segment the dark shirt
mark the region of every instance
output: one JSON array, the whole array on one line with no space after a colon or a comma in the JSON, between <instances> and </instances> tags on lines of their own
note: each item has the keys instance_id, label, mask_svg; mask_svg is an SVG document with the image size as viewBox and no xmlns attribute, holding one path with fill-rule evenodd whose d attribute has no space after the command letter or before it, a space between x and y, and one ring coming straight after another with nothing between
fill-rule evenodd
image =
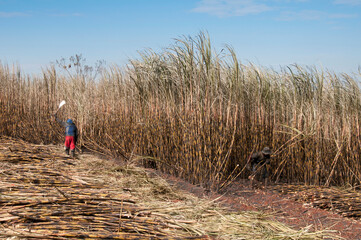
<instances>
[{"instance_id":1,"label":"dark shirt","mask_svg":"<svg viewBox=\"0 0 361 240\"><path fill-rule=\"evenodd\" d=\"M270 163L270 155L266 155L261 152L263 151L261 151L252 154L251 159L252 172L256 173L259 168L261 176L263 179L267 178L269 174L268 173L267 168L265 165ZM259 167L262 167L260 170Z\"/></svg>"},{"instance_id":2,"label":"dark shirt","mask_svg":"<svg viewBox=\"0 0 361 240\"><path fill-rule=\"evenodd\" d=\"M251 165L253 166L257 165L261 166L265 164L265 163L268 164L270 163L270 155L266 155L262 153L262 151L254 153L253 153L251 157Z\"/></svg>"},{"instance_id":3,"label":"dark shirt","mask_svg":"<svg viewBox=\"0 0 361 240\"><path fill-rule=\"evenodd\" d=\"M55 117L57 122L64 127L65 127L65 136L75 136L73 137L77 138L78 134L77 128L75 124L71 121L70 122L68 121L66 122L62 121L56 117Z\"/></svg>"}]
</instances>

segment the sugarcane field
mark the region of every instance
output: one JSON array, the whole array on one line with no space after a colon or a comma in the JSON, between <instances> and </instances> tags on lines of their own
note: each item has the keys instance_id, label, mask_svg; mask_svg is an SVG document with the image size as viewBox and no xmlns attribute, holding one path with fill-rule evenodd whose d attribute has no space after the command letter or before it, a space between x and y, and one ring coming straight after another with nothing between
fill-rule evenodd
<instances>
[{"instance_id":1,"label":"sugarcane field","mask_svg":"<svg viewBox=\"0 0 361 240\"><path fill-rule=\"evenodd\" d=\"M314 67L304 67L296 64L276 70L251 64L242 65L231 46L216 52L207 33L201 32L196 36L175 39L173 45L158 52L151 50L141 52L139 58L130 60L126 66L108 66L102 61L91 67L81 54L61 59L42 69L42 75L29 75L22 72L21 67L0 62L0 239L274 239L361 239L361 90L358 80L361 74L340 74Z\"/></svg>"}]
</instances>

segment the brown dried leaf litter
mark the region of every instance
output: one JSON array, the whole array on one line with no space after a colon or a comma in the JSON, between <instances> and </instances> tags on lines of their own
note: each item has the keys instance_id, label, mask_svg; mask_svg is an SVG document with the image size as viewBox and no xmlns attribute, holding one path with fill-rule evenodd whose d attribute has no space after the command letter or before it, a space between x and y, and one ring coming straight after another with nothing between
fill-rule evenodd
<instances>
[{"instance_id":1,"label":"brown dried leaf litter","mask_svg":"<svg viewBox=\"0 0 361 240\"><path fill-rule=\"evenodd\" d=\"M361 218L361 193L353 188L327 187L318 186L296 185L291 185L278 185L272 186L273 190L289 196L289 198L305 203L305 205L322 209L330 210L343 216L343 217L352 218L360 220Z\"/></svg>"},{"instance_id":2,"label":"brown dried leaf litter","mask_svg":"<svg viewBox=\"0 0 361 240\"><path fill-rule=\"evenodd\" d=\"M213 201L205 199L199 199L189 194L175 190L159 177L151 176L142 169L125 164L121 165L108 160L103 160L88 154L81 155L76 159L72 159L62 154L57 146L49 146L35 145L5 137L0 137L0 238L17 239L27 239L31 238L44 239L203 239L207 238L224 239L323 239L332 236L330 231L311 232L306 228L300 231L294 230L278 222L272 221L267 215L257 212L233 212L221 207Z\"/></svg>"}]
</instances>

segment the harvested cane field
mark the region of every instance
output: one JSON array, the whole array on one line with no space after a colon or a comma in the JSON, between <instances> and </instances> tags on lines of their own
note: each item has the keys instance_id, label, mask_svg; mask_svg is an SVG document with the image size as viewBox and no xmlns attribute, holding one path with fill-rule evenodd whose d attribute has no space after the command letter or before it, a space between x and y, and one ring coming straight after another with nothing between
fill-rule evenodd
<instances>
[{"instance_id":1,"label":"harvested cane field","mask_svg":"<svg viewBox=\"0 0 361 240\"><path fill-rule=\"evenodd\" d=\"M296 185L289 185L281 186L279 185L270 187L271 189L286 195L292 196L290 198L304 203L310 206L322 209L325 209L333 211L345 217L354 219L361 220L361 194L358 190L350 189L346 189L323 187L312 186Z\"/></svg>"},{"instance_id":2,"label":"harvested cane field","mask_svg":"<svg viewBox=\"0 0 361 240\"><path fill-rule=\"evenodd\" d=\"M2 137L0 141L0 237L7 239L209 239L213 238L220 239L320 239L333 236L330 231L324 231L312 232L308 230L295 230L281 223L271 219L269 215L260 212L250 211L245 212L231 211L211 200L199 199L191 195L172 188L161 179L146 172L142 169L126 165L120 165L109 160L103 160L89 154L80 155L77 159L72 159L61 153L61 147L29 144L23 141Z\"/></svg>"},{"instance_id":3,"label":"harvested cane field","mask_svg":"<svg viewBox=\"0 0 361 240\"><path fill-rule=\"evenodd\" d=\"M150 50L140 53L139 59L133 59L125 66L103 66L100 62L94 66L88 66L84 58L80 55L60 60L43 70L42 76L31 76L23 74L20 68L0 64L0 136L11 137L41 146L62 143L64 131L52 117L61 101L65 100L66 104L57 114L62 119L72 118L80 131L78 145L79 149L93 152L108 159L116 159L127 165L132 164L155 169L198 185L209 191L224 192L235 182L247 178L250 173L246 166L252 153L268 145L273 151L269 170L271 183L297 184L328 187L335 186L358 190L361 183L361 143L360 126L361 108L360 73L340 74L327 70L295 65L283 67L278 71L250 64L246 65L239 62L232 48L228 47L219 52L213 49L208 34L201 33L197 36L178 39L170 46L159 53ZM5 169L6 184L20 184L41 185L50 194L67 199L77 195L76 190L62 186L64 177L47 170L43 164L63 164L56 172L68 166L72 171L71 160L61 157L59 161L49 153L44 161L40 150L25 152L19 148L7 146L4 159L13 159L20 169ZM48 221L24 206L28 212L9 215L4 212L4 220L8 217L21 221L13 226L26 227L20 218L33 218L44 222ZM103 204L102 200L86 202L110 208L109 204L117 205L117 210L132 206L133 202L126 202L125 198L113 197L124 201L111 200ZM159 237L156 229L164 231L155 221L156 228L150 223L141 229L153 229L147 234ZM71 177L70 183L85 188L89 196L97 187L86 187ZM41 199L43 195L42 189L28 189ZM91 212L91 205L79 211L88 212L94 218L99 213ZM148 217L142 209L134 215L144 218ZM26 194L18 188L18 199L26 198ZM39 209L43 217L49 214L43 209ZM348 216L352 216L354 212L341 211ZM112 231L121 225L117 220ZM108 187L108 179L100 184ZM69 208L63 207L64 214L69 212ZM126 219L126 215L112 219ZM109 177L115 170L103 175ZM90 186L94 183L82 179ZM39 204L35 206L41 208L47 204ZM335 207L333 199L330 210ZM129 170L119 170L123 174ZM310 192L310 196L319 196ZM100 227L98 223L91 227ZM30 167L22 170L22 166Z\"/></svg>"},{"instance_id":4,"label":"harvested cane field","mask_svg":"<svg viewBox=\"0 0 361 240\"><path fill-rule=\"evenodd\" d=\"M8 237L13 236L28 238L64 239L62 238L113 239L174 239L170 234L173 230L176 237L179 228L175 222L170 222L164 217L152 214L152 210L136 206L136 198L125 192L110 185L97 183L95 178L87 182L82 180L82 176L78 176L74 170L77 160L62 156L58 153L50 151L44 147L34 146L21 142L13 141L9 139L1 139L0 159L1 163L0 206L1 204L0 219L2 226L0 236ZM202 239L202 237L194 237L190 239ZM177 237L187 238L184 234Z\"/></svg>"}]
</instances>

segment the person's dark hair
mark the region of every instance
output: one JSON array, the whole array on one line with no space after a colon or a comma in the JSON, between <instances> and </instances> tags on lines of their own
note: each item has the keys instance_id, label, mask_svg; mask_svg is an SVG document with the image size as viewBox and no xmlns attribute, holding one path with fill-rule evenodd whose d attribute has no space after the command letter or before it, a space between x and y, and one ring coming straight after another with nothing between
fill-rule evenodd
<instances>
[{"instance_id":1,"label":"person's dark hair","mask_svg":"<svg viewBox=\"0 0 361 240\"><path fill-rule=\"evenodd\" d=\"M272 152L271 151L269 147L265 147L262 151L263 154L266 155L271 155Z\"/></svg>"}]
</instances>

